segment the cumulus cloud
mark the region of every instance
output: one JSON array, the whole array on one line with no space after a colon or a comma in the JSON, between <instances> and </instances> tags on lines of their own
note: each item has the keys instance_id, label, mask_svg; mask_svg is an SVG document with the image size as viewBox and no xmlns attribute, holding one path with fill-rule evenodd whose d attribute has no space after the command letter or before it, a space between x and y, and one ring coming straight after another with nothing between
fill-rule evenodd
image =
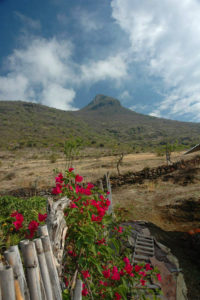
<instances>
[{"instance_id":1,"label":"cumulus cloud","mask_svg":"<svg viewBox=\"0 0 200 300\"><path fill-rule=\"evenodd\" d=\"M58 42L56 39L45 40L47 39L38 39L40 38L31 40L31 43L28 43L21 49L14 50L13 54L8 57L7 64L8 71L7 76L0 76L0 98L6 100L20 100L38 102L54 107L62 109L75 109L72 104L75 95L75 91L71 87L73 79L73 69L71 66L71 57L72 45L65 41Z\"/></svg>"},{"instance_id":2,"label":"cumulus cloud","mask_svg":"<svg viewBox=\"0 0 200 300\"><path fill-rule=\"evenodd\" d=\"M129 55L131 55L133 61L138 61L146 65L146 72L151 76L155 76L162 80L165 93L164 99L155 110L151 112L151 115L173 117L178 115L180 116L187 113L195 120L199 120L200 114L200 87L199 83L200 77L200 41L198 37L200 36L200 23L199 19L200 11L200 2L196 0L165 0L161 1L157 0L148 1L142 0L112 0L111 4L112 8L112 15L121 28L126 32L130 42Z\"/></svg>"},{"instance_id":3,"label":"cumulus cloud","mask_svg":"<svg viewBox=\"0 0 200 300\"><path fill-rule=\"evenodd\" d=\"M81 66L82 80L83 81L97 82L97 81L109 79L115 79L117 80L123 78L127 75L127 66L124 58L120 55L116 55L103 59L105 60L91 61L87 64Z\"/></svg>"},{"instance_id":4,"label":"cumulus cloud","mask_svg":"<svg viewBox=\"0 0 200 300\"><path fill-rule=\"evenodd\" d=\"M109 56L102 60L91 60L84 64L77 64L73 58L73 47L72 43L66 40L57 40L56 38L48 39L34 37L26 41L22 48L14 50L12 54L7 59L6 65L7 69L7 75L0 77L0 99L5 100L19 100L37 102L45 104L59 109L72 110L76 109L73 104L76 94L76 89L86 84L88 86L99 81L106 80L118 80L126 77L126 64L123 57L117 54L114 56Z\"/></svg>"}]
</instances>

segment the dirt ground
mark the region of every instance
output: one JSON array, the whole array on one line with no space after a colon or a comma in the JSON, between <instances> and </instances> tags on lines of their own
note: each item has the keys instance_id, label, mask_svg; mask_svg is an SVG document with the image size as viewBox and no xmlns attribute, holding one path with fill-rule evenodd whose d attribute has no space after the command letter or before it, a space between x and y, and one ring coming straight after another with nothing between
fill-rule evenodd
<instances>
[{"instance_id":1,"label":"dirt ground","mask_svg":"<svg viewBox=\"0 0 200 300\"><path fill-rule=\"evenodd\" d=\"M184 174L174 174L173 177L166 180L160 179L152 181L146 181L142 184L126 185L113 190L113 201L114 205L120 204L128 210L130 219L150 221L165 230L171 230L186 231L192 228L200 227L200 216L196 213L200 200L200 171L196 167L193 178L186 186L182 181L178 179ZM0 193L9 193L9 191L24 188L33 188L40 190L47 187L52 187L54 183L55 172L64 171L66 167L66 161L61 153L51 153L50 151L34 150L30 149L13 152L0 152ZM112 156L96 157L92 156L90 157L84 157L74 162L75 172L83 176L86 182L90 181L94 182L108 171L112 174L117 174L116 163L118 157ZM128 171L139 171L146 167L150 168L159 166L166 163L165 157L159 157L152 153L126 154L119 172L124 173ZM190 159L193 155L184 156L183 153L173 153L172 158L173 162L183 159Z\"/></svg>"}]
</instances>

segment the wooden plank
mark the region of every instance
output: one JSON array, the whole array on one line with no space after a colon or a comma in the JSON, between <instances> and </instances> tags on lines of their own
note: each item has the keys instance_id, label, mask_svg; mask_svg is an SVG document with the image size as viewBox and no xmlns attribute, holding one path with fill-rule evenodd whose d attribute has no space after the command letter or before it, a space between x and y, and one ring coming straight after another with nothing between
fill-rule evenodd
<instances>
[{"instance_id":1,"label":"wooden plank","mask_svg":"<svg viewBox=\"0 0 200 300\"><path fill-rule=\"evenodd\" d=\"M0 269L0 276L1 294L2 300L16 300L15 294L14 281L14 276L12 267L8 266L5 267Z\"/></svg>"},{"instance_id":2,"label":"wooden plank","mask_svg":"<svg viewBox=\"0 0 200 300\"><path fill-rule=\"evenodd\" d=\"M154 255L154 252L152 251L150 252L146 250L140 249L135 249L135 253L140 253L141 255L141 253L145 255L152 256Z\"/></svg>"},{"instance_id":3,"label":"wooden plank","mask_svg":"<svg viewBox=\"0 0 200 300\"><path fill-rule=\"evenodd\" d=\"M49 274L46 261L41 239L37 238L39 239L35 239L34 241L37 253L40 269L41 274L47 299L48 300L52 300L54 299L53 294L50 277Z\"/></svg>"},{"instance_id":4,"label":"wooden plank","mask_svg":"<svg viewBox=\"0 0 200 300\"><path fill-rule=\"evenodd\" d=\"M135 246L135 250L136 248L141 249L152 251L154 251L154 247L149 247L136 244L138 245Z\"/></svg>"},{"instance_id":5,"label":"wooden plank","mask_svg":"<svg viewBox=\"0 0 200 300\"><path fill-rule=\"evenodd\" d=\"M134 259L141 260L148 260L149 262L149 257L148 256L140 255L134 255Z\"/></svg>"}]
</instances>

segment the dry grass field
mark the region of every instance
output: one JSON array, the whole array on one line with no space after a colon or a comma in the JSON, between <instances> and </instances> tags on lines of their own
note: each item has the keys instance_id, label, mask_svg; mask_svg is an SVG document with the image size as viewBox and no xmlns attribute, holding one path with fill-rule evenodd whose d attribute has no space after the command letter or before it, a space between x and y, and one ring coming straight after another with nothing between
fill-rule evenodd
<instances>
[{"instance_id":1,"label":"dry grass field","mask_svg":"<svg viewBox=\"0 0 200 300\"><path fill-rule=\"evenodd\" d=\"M120 204L128 210L128 218L137 220L140 219L152 222L165 230L173 230L186 231L192 228L199 227L199 215L195 213L198 208L200 189L199 183L200 179L200 173L196 167L196 171L192 171L193 178L190 183L185 185L181 180L176 180L184 175L176 172L173 177L166 181L159 179L152 181L146 180L143 184L125 185L113 190L113 199L114 205ZM11 191L23 188L36 188L37 191L54 185L54 170L64 171L66 166L66 162L62 153L53 153L49 151L29 150L25 150L10 152L0 152L0 193L9 193ZM73 163L76 172L82 175L86 181L95 181L102 176L108 171L112 174L117 174L116 164L117 156L101 156L90 149L86 152L91 154L90 157L83 157ZM166 163L165 157L159 157L152 153L140 153L136 154L129 154L124 157L123 164L119 169L122 174L128 171L139 171L147 167L152 168ZM183 156L183 153L173 153L172 158L173 162L183 159L189 159L193 155Z\"/></svg>"}]
</instances>

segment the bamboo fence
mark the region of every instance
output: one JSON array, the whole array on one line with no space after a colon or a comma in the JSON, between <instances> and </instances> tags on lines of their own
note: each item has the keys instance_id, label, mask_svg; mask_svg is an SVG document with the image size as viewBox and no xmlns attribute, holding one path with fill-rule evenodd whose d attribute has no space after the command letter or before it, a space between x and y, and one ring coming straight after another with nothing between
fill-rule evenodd
<instances>
[{"instance_id":1,"label":"bamboo fence","mask_svg":"<svg viewBox=\"0 0 200 300\"><path fill-rule=\"evenodd\" d=\"M28 240L24 240L19 243L19 245L11 246L8 250L4 252L4 262L0 262L0 300L62 300L62 289L63 285L62 278L62 260L64 252L65 239L67 231L67 226L64 217L64 208L69 205L69 199L65 197L54 203L50 197L47 202L47 224L38 228L38 237L32 241ZM73 300L82 300L82 282L77 279L73 294Z\"/></svg>"}]
</instances>

